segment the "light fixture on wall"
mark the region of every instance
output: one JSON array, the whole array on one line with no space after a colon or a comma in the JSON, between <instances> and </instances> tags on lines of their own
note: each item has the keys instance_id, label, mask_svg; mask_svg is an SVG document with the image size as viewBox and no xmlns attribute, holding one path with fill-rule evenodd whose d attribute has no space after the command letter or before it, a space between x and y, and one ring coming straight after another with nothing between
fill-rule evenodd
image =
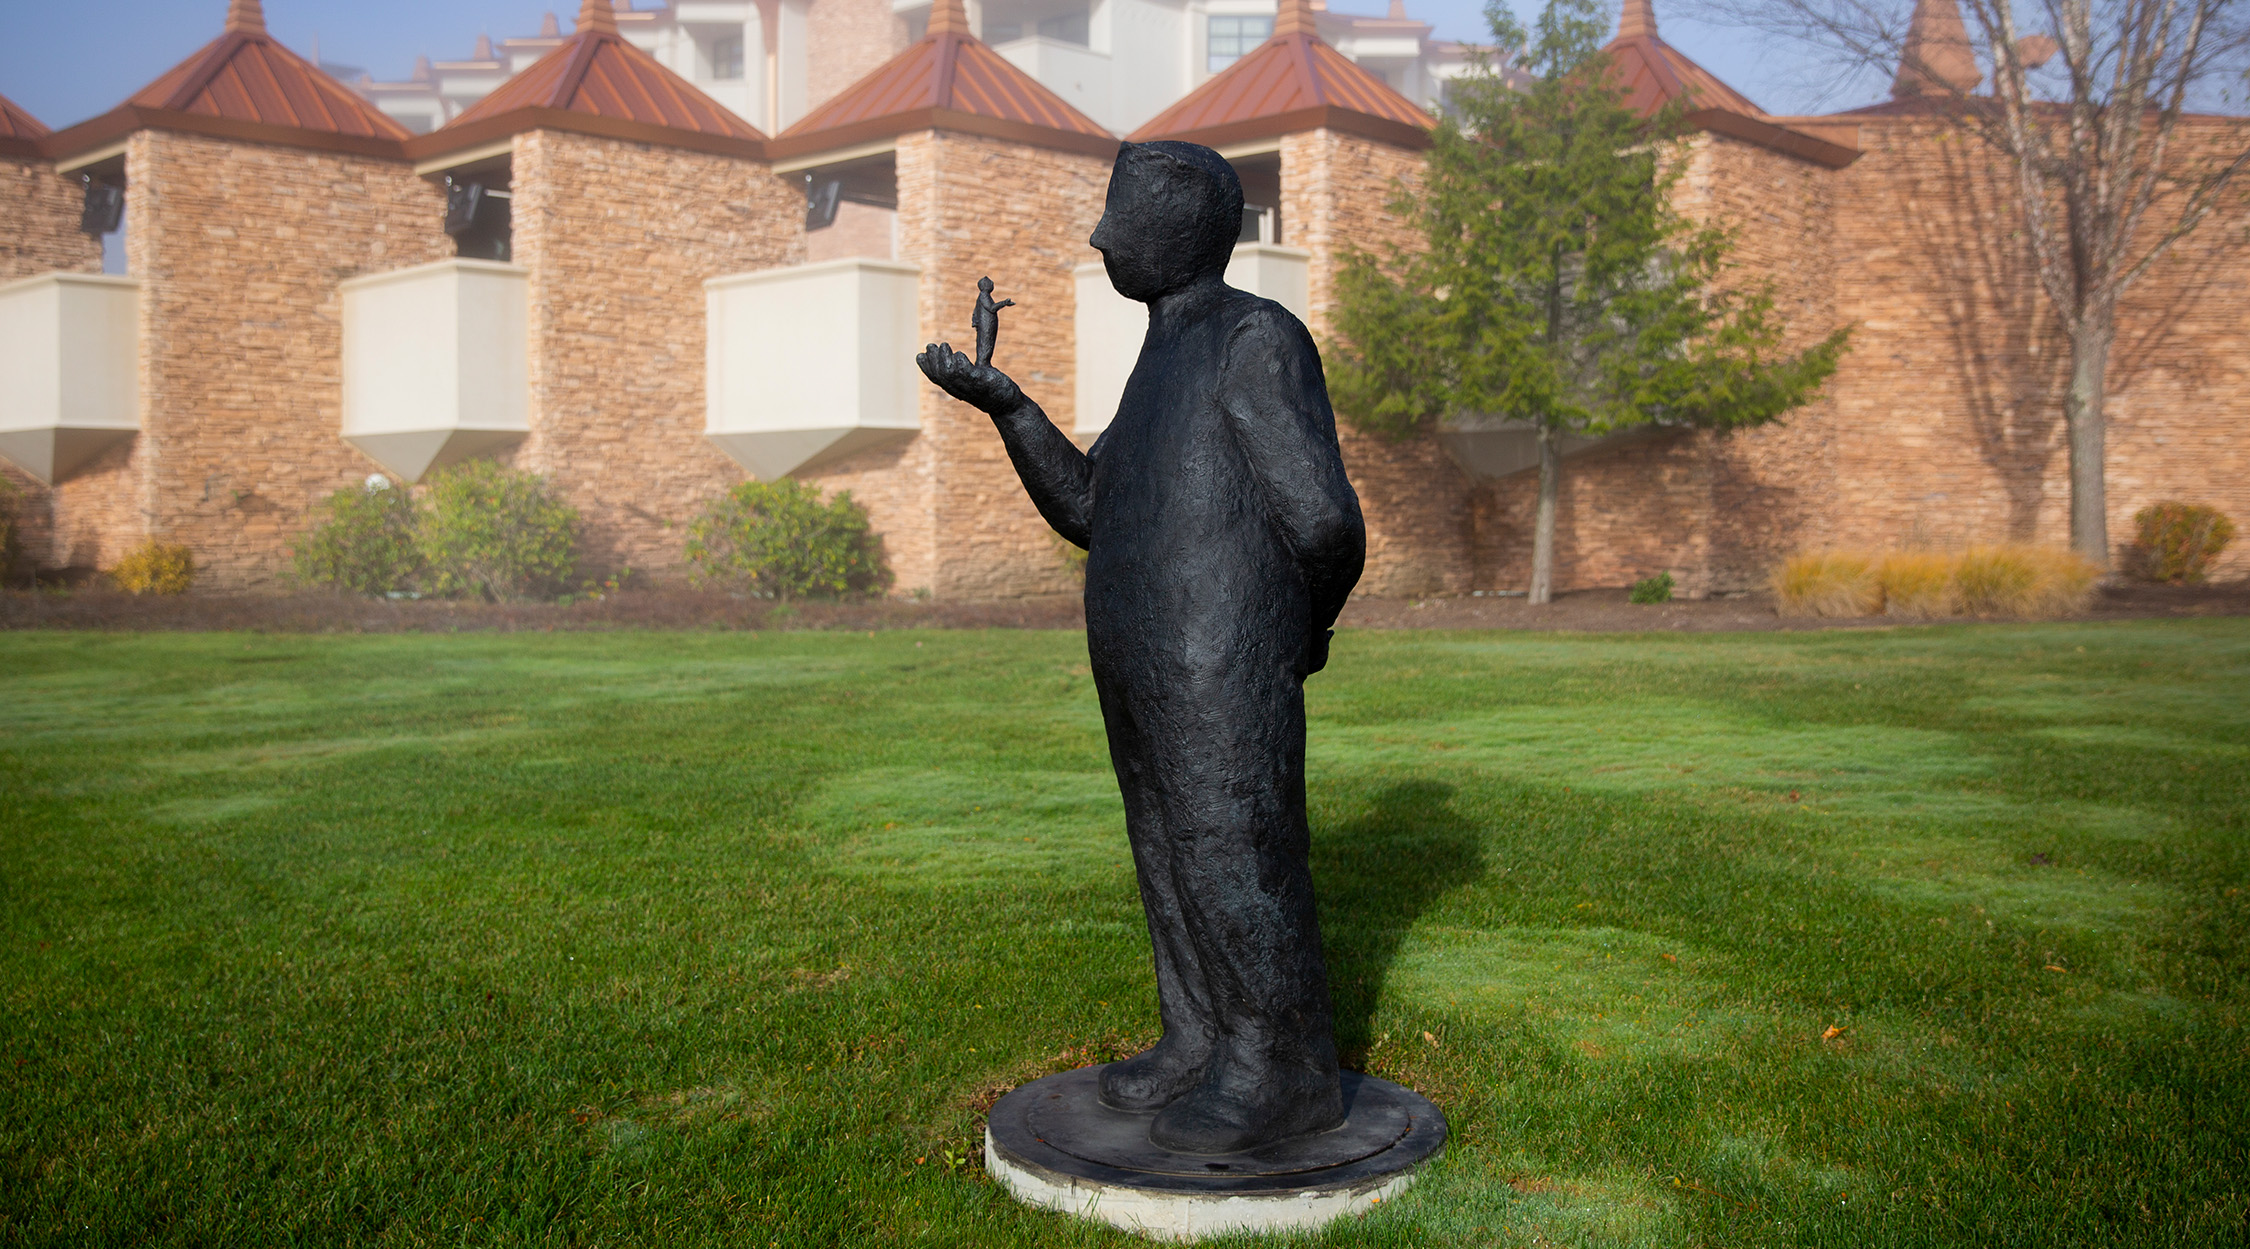
<instances>
[{"instance_id":1,"label":"light fixture on wall","mask_svg":"<svg viewBox=\"0 0 2250 1249\"><path fill-rule=\"evenodd\" d=\"M813 180L808 174L806 185L807 203L804 226L808 232L827 228L834 223L842 197L843 183L838 179Z\"/></svg>"},{"instance_id":2,"label":"light fixture on wall","mask_svg":"<svg viewBox=\"0 0 2250 1249\"><path fill-rule=\"evenodd\" d=\"M83 175L84 197L80 229L84 233L97 238L116 232L122 223L125 197L124 187L97 180L90 175Z\"/></svg>"},{"instance_id":3,"label":"light fixture on wall","mask_svg":"<svg viewBox=\"0 0 2250 1249\"><path fill-rule=\"evenodd\" d=\"M457 181L449 175L447 209L444 224L445 232L455 239L457 257L508 262L512 255L512 197L509 192L496 189L475 181Z\"/></svg>"}]
</instances>

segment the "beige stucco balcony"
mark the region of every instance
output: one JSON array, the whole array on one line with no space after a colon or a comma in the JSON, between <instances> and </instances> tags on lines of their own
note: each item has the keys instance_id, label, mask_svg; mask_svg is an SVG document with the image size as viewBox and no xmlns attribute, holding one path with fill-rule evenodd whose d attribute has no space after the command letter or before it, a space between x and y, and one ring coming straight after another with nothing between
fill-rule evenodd
<instances>
[{"instance_id":1,"label":"beige stucco balcony","mask_svg":"<svg viewBox=\"0 0 2250 1249\"><path fill-rule=\"evenodd\" d=\"M52 273L0 286L0 454L47 486L62 481L116 445L131 439L139 429L138 340L138 282L130 278L72 273Z\"/></svg>"},{"instance_id":2,"label":"beige stucco balcony","mask_svg":"<svg viewBox=\"0 0 2250 1249\"><path fill-rule=\"evenodd\" d=\"M712 279L707 284L707 437L761 481L774 479L912 438L920 429L916 365L920 267L886 260L854 258Z\"/></svg>"},{"instance_id":3,"label":"beige stucco balcony","mask_svg":"<svg viewBox=\"0 0 2250 1249\"><path fill-rule=\"evenodd\" d=\"M488 261L455 259L343 282L343 437L374 461L410 484L434 469L498 450L524 437L528 431L528 274L522 268Z\"/></svg>"},{"instance_id":4,"label":"beige stucco balcony","mask_svg":"<svg viewBox=\"0 0 2250 1249\"><path fill-rule=\"evenodd\" d=\"M1112 421L1147 331L1147 306L1123 297L1111 286L1103 264L1096 262L1076 267L1075 433L1082 436L1098 435ZM1226 272L1226 282L1237 288L1275 301L1303 320L1309 315L1309 252L1270 244L1246 243L1237 246Z\"/></svg>"}]
</instances>

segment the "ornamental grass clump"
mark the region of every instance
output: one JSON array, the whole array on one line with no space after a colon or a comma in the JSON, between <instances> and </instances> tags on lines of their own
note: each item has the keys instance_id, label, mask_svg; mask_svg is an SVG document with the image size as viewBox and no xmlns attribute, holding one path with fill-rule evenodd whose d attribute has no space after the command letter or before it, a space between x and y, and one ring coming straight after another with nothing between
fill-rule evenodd
<instances>
[{"instance_id":1,"label":"ornamental grass clump","mask_svg":"<svg viewBox=\"0 0 2250 1249\"><path fill-rule=\"evenodd\" d=\"M443 471L429 483L415 533L424 569L421 580L427 591L444 597L481 596L505 603L553 598L572 582L576 571L577 511L557 497L543 476L513 469L489 460L472 460Z\"/></svg>"},{"instance_id":2,"label":"ornamental grass clump","mask_svg":"<svg viewBox=\"0 0 2250 1249\"><path fill-rule=\"evenodd\" d=\"M2210 567L2231 542L2235 527L2229 518L2212 507L2165 501L2143 509L2135 515L2137 534L2133 563L2135 572L2146 579L2177 584L2199 584L2206 580Z\"/></svg>"},{"instance_id":3,"label":"ornamental grass clump","mask_svg":"<svg viewBox=\"0 0 2250 1249\"><path fill-rule=\"evenodd\" d=\"M1771 582L1779 613L1785 616L1816 617L1855 617L1879 614L1883 607L1883 596L1874 561L1863 553L1834 550L1803 553L1791 557L1776 569Z\"/></svg>"},{"instance_id":4,"label":"ornamental grass clump","mask_svg":"<svg viewBox=\"0 0 2250 1249\"><path fill-rule=\"evenodd\" d=\"M1957 614L1960 603L1953 579L1955 559L1947 554L1923 550L1885 552L1876 562L1876 578L1880 586L1885 614L1910 619L1940 618Z\"/></svg>"},{"instance_id":5,"label":"ornamental grass clump","mask_svg":"<svg viewBox=\"0 0 2250 1249\"><path fill-rule=\"evenodd\" d=\"M686 550L694 585L783 601L800 598L839 598L880 594L893 580L865 511L845 490L824 501L817 487L789 478L771 482L744 482L716 500L690 525Z\"/></svg>"},{"instance_id":6,"label":"ornamental grass clump","mask_svg":"<svg viewBox=\"0 0 2250 1249\"><path fill-rule=\"evenodd\" d=\"M1990 617L2042 617L2076 614L2091 604L2100 569L2067 547L2004 543L1949 552L1913 549L1877 553L1837 550L1802 553L1784 562L1772 577L1780 615L1850 617L1881 614L1910 619L1937 619L1967 615Z\"/></svg>"},{"instance_id":7,"label":"ornamental grass clump","mask_svg":"<svg viewBox=\"0 0 2250 1249\"><path fill-rule=\"evenodd\" d=\"M192 552L185 545L169 544L153 539L125 554L110 572L110 577L119 588L133 595L184 595L191 587L196 571Z\"/></svg>"},{"instance_id":8,"label":"ornamental grass clump","mask_svg":"<svg viewBox=\"0 0 2250 1249\"><path fill-rule=\"evenodd\" d=\"M338 491L319 504L314 525L303 535L293 550L294 576L304 584L331 588L339 592L378 596L410 590L423 563L416 535L417 510L410 493L379 474L369 476L363 486Z\"/></svg>"}]
</instances>

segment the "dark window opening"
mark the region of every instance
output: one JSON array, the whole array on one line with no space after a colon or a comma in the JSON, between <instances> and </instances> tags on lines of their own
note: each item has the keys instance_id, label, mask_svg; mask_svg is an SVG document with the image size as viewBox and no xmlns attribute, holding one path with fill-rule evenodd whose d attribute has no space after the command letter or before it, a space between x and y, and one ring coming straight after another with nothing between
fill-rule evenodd
<instances>
[{"instance_id":1,"label":"dark window opening","mask_svg":"<svg viewBox=\"0 0 2250 1249\"><path fill-rule=\"evenodd\" d=\"M840 202L850 202L895 211L898 203L894 156L887 154L825 167L803 175L807 203L805 227L809 232L824 229L834 224Z\"/></svg>"},{"instance_id":2,"label":"dark window opening","mask_svg":"<svg viewBox=\"0 0 2250 1249\"><path fill-rule=\"evenodd\" d=\"M1280 211L1281 195L1281 160L1276 152L1230 160L1242 182L1245 206L1239 242L1283 243L1283 224Z\"/></svg>"}]
</instances>

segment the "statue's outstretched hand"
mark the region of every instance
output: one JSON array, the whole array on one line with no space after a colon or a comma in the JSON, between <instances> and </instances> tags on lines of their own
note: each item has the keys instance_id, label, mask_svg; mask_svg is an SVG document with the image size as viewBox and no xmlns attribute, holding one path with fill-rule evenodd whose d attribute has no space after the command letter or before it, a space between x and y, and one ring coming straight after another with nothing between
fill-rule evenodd
<instances>
[{"instance_id":1,"label":"statue's outstretched hand","mask_svg":"<svg viewBox=\"0 0 2250 1249\"><path fill-rule=\"evenodd\" d=\"M929 344L915 359L921 371L935 384L955 398L994 416L1014 410L1025 402L1022 391L1006 374L991 366L978 364L967 354L953 350L949 343Z\"/></svg>"}]
</instances>

